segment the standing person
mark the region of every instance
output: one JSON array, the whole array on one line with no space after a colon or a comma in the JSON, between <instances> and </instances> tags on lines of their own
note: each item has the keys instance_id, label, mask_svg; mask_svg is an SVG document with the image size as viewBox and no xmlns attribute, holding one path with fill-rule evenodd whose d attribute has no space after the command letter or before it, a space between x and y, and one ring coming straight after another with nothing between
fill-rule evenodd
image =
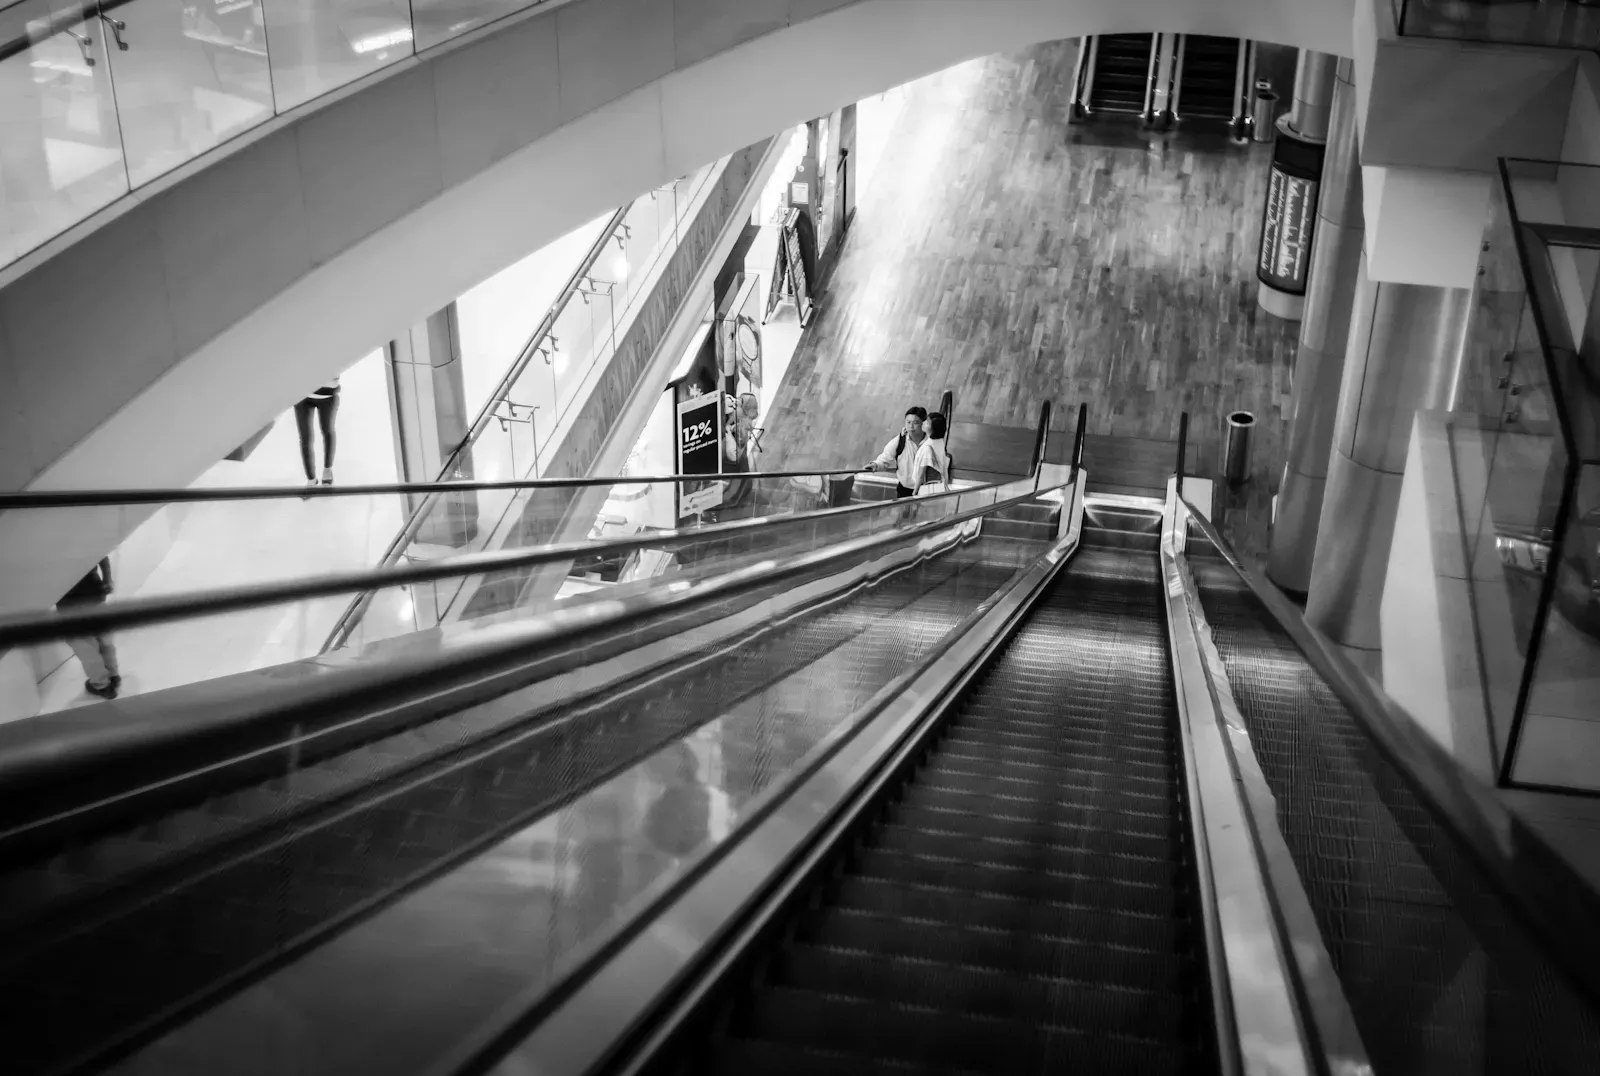
<instances>
[{"instance_id":1,"label":"standing person","mask_svg":"<svg viewBox=\"0 0 1600 1076\"><path fill-rule=\"evenodd\" d=\"M918 496L926 496L947 491L951 478L951 463L946 444L947 424L944 416L939 413L931 413L927 423L927 439L918 447L913 468L917 483L916 490Z\"/></svg>"},{"instance_id":2,"label":"standing person","mask_svg":"<svg viewBox=\"0 0 1600 1076\"><path fill-rule=\"evenodd\" d=\"M108 636L100 634L95 636L74 637L67 640L81 664L86 675L85 688L89 693L108 700L116 698L121 679L115 646ZM105 602L113 589L110 558L105 557L56 603L59 611Z\"/></svg>"},{"instance_id":3,"label":"standing person","mask_svg":"<svg viewBox=\"0 0 1600 1076\"><path fill-rule=\"evenodd\" d=\"M340 393L339 377L335 377L309 396L293 405L304 473L309 485L331 485L333 481L332 465L336 450L335 418L339 407ZM313 411L316 415L323 440L323 466L319 480L315 471L315 447L311 425Z\"/></svg>"},{"instance_id":4,"label":"standing person","mask_svg":"<svg viewBox=\"0 0 1600 1076\"><path fill-rule=\"evenodd\" d=\"M918 480L914 468L917 450L926 438L924 426L928 413L924 407L914 406L907 409L902 430L895 438L890 440L878 457L862 469L871 472L895 472L897 481L896 498L912 497Z\"/></svg>"}]
</instances>

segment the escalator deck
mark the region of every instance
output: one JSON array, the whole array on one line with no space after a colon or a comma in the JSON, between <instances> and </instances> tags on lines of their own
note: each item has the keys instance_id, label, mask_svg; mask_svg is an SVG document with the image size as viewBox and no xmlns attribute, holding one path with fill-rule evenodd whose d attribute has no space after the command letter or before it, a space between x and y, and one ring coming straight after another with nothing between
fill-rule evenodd
<instances>
[{"instance_id":1,"label":"escalator deck","mask_svg":"<svg viewBox=\"0 0 1600 1076\"><path fill-rule=\"evenodd\" d=\"M797 912L743 994L730 1000L719 1032L682 1061L681 1071L728 1073L1031 1072L1172 1073L1214 1070L1195 886L1181 793L1181 754L1172 681L1164 642L1155 559L1148 553L1087 550L1041 602L940 733L940 738L809 908Z\"/></svg>"}]
</instances>

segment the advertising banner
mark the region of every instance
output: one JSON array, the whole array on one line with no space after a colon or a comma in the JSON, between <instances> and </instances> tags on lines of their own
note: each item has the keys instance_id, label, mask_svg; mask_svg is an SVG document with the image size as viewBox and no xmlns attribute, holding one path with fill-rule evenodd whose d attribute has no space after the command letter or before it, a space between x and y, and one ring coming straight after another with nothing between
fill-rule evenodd
<instances>
[{"instance_id":1,"label":"advertising banner","mask_svg":"<svg viewBox=\"0 0 1600 1076\"><path fill-rule=\"evenodd\" d=\"M1317 201L1324 150L1323 145L1301 141L1281 132L1275 146L1264 213L1257 273L1261 282L1289 295L1305 294L1317 212Z\"/></svg>"},{"instance_id":2,"label":"advertising banner","mask_svg":"<svg viewBox=\"0 0 1600 1076\"><path fill-rule=\"evenodd\" d=\"M721 469L721 437L723 429L722 393L718 392L690 398L677 405L677 473L684 475L717 474ZM723 481L683 481L679 487L679 516L693 515L718 506L722 503Z\"/></svg>"}]
</instances>

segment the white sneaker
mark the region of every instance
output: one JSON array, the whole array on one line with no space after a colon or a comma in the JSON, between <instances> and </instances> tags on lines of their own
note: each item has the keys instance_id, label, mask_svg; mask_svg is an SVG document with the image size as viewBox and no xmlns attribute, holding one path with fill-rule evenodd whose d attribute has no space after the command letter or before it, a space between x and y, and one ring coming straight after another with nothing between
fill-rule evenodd
<instances>
[{"instance_id":1,"label":"white sneaker","mask_svg":"<svg viewBox=\"0 0 1600 1076\"><path fill-rule=\"evenodd\" d=\"M321 485L333 485L333 473L330 467L325 467L322 472Z\"/></svg>"}]
</instances>

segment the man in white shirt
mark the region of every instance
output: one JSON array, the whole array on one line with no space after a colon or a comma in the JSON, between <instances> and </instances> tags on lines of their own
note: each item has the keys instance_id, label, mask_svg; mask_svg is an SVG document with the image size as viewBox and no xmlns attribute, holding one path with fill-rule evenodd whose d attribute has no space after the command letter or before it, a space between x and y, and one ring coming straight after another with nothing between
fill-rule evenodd
<instances>
[{"instance_id":1,"label":"man in white shirt","mask_svg":"<svg viewBox=\"0 0 1600 1076\"><path fill-rule=\"evenodd\" d=\"M895 472L897 481L896 498L907 498L913 495L917 481L915 466L918 448L926 438L924 427L927 417L927 409L915 405L906 411L903 431L888 442L877 458L863 469L872 472Z\"/></svg>"}]
</instances>

